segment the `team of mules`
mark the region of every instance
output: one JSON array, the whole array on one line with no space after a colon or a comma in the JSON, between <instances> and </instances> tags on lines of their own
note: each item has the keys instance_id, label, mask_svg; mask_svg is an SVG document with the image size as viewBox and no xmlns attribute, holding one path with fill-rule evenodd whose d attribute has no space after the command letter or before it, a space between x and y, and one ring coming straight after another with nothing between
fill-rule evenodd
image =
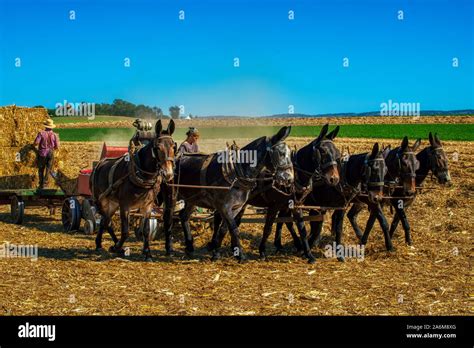
<instances>
[{"instance_id":1,"label":"team of mules","mask_svg":"<svg viewBox=\"0 0 474 348\"><path fill-rule=\"evenodd\" d=\"M240 148L234 143L222 151L210 154L184 154L175 159L176 144L172 138L175 126L172 120L165 130L159 120L155 126L155 139L136 151L115 159L107 159L99 162L92 174L90 184L98 211L102 218L96 240L96 249L102 249L102 233L107 230L115 243L109 250L119 254L124 252L123 246L129 234L129 215L131 209L138 209L142 216L142 226L148 222L154 208L162 204L166 254L171 256L173 251L171 231L176 200L184 200L184 208L178 212L184 236L186 254L191 257L194 251L193 237L189 221L196 207L206 208L214 212L213 235L207 246L214 260L219 258L223 238L230 232L232 253L240 262L246 259L240 240L239 226L247 205L265 209L266 216L259 248L260 258L265 259L267 255L266 245L276 219L284 220L293 238L295 248L311 263L316 261L310 249L321 240L323 218L309 219L310 233L306 230L304 219L305 211L313 218L332 210L331 228L337 245L342 243L343 221L346 214L361 244L366 244L375 220L379 223L383 233L387 250L393 250L392 238L400 220L405 232L406 243L411 244L410 228L405 209L413 203L417 190L431 171L441 185L450 182L447 158L438 135L429 134L429 146L417 152L422 140L416 140L411 146L406 136L397 148L382 148L376 142L369 152L342 157L334 142L339 130L338 126L330 132L326 124L315 139L298 150L291 151L285 141L291 131L291 127L283 127L273 136L259 138ZM111 217L120 209L121 239L116 237L111 226ZM366 206L370 213L364 232L358 227L357 216ZM152 237L150 233L143 233L143 251L146 260L151 260L150 244ZM390 204L396 210L390 227L382 209L384 204ZM283 222L278 222L274 242L277 252L282 250L281 237ZM294 230L292 222L296 223L298 234Z\"/></svg>"}]
</instances>

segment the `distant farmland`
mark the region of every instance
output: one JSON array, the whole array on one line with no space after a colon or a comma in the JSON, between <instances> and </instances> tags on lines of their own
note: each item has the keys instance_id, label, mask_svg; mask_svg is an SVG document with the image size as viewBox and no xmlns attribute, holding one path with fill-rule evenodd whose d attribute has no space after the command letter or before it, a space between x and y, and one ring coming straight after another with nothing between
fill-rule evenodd
<instances>
[{"instance_id":1,"label":"distant farmland","mask_svg":"<svg viewBox=\"0 0 474 348\"><path fill-rule=\"evenodd\" d=\"M419 138L426 139L430 131L438 134L443 140L474 141L474 124L368 124L364 125L358 124L352 124L350 125L342 125L340 130L339 137L357 138L376 138L399 139L406 135L411 139ZM134 132L134 128L98 128L61 128L57 130L62 141L128 141ZM211 139L252 138L256 138L260 136L274 134L281 127L277 126L254 126L250 127L228 127L200 128L201 137ZM318 135L321 126L292 126L291 136L296 137L312 137ZM179 140L185 137L186 128L178 128L175 133L174 137Z\"/></svg>"}]
</instances>

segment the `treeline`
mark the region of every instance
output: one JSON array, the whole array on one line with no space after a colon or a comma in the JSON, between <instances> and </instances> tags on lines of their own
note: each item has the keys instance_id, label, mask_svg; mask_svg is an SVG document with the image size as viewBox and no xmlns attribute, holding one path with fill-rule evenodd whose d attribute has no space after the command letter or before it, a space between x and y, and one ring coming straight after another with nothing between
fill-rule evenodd
<instances>
[{"instance_id":1,"label":"treeline","mask_svg":"<svg viewBox=\"0 0 474 348\"><path fill-rule=\"evenodd\" d=\"M143 104L136 104L120 99L115 99L112 104L106 103L95 103L95 115L124 116L142 118L154 118L169 117L175 119L186 116L181 114L180 106L172 106L168 108L169 114L164 114L162 108L155 106L151 107ZM57 108L47 109L50 116L57 116ZM76 106L72 103L66 106L73 108ZM189 117L195 117L190 114Z\"/></svg>"}]
</instances>

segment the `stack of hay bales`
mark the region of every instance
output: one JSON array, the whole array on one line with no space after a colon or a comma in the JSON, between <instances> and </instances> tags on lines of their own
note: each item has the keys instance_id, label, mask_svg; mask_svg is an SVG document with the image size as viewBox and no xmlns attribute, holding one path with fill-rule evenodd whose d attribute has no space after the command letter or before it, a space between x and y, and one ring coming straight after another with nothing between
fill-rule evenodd
<instances>
[{"instance_id":1,"label":"stack of hay bales","mask_svg":"<svg viewBox=\"0 0 474 348\"><path fill-rule=\"evenodd\" d=\"M0 189L9 189L34 188L38 186L38 178L36 162L36 151L32 144L38 132L44 128L43 123L48 117L47 110L43 108L38 108L18 107L14 105L0 108ZM58 155L62 155L61 161L65 161L64 157L68 153L56 153L56 164L58 161Z\"/></svg>"}]
</instances>

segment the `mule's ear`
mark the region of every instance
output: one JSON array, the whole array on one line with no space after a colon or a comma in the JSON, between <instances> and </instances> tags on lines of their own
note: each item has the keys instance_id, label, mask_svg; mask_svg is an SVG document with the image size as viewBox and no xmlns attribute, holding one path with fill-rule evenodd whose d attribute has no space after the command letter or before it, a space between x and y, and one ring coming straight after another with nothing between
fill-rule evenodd
<instances>
[{"instance_id":1,"label":"mule's ear","mask_svg":"<svg viewBox=\"0 0 474 348\"><path fill-rule=\"evenodd\" d=\"M442 145L440 139L437 134L438 133L435 133L434 138L437 144L440 146Z\"/></svg>"},{"instance_id":2,"label":"mule's ear","mask_svg":"<svg viewBox=\"0 0 474 348\"><path fill-rule=\"evenodd\" d=\"M155 125L155 133L157 137L161 134L163 128L162 125L161 120L158 120Z\"/></svg>"},{"instance_id":3,"label":"mule's ear","mask_svg":"<svg viewBox=\"0 0 474 348\"><path fill-rule=\"evenodd\" d=\"M175 123L173 119L171 119L168 125L167 132L170 136L171 135L174 133L175 129Z\"/></svg>"},{"instance_id":4,"label":"mule's ear","mask_svg":"<svg viewBox=\"0 0 474 348\"><path fill-rule=\"evenodd\" d=\"M416 151L420 145L421 143L421 138L418 138L414 144L413 147L413 151Z\"/></svg>"},{"instance_id":5,"label":"mule's ear","mask_svg":"<svg viewBox=\"0 0 474 348\"><path fill-rule=\"evenodd\" d=\"M434 143L434 139L431 131L429 134L429 141L431 146L432 146L436 145Z\"/></svg>"},{"instance_id":6,"label":"mule's ear","mask_svg":"<svg viewBox=\"0 0 474 348\"><path fill-rule=\"evenodd\" d=\"M318 136L315 140L314 142L317 142L323 139L326 135L328 131L329 127L328 123L327 125L326 123L322 128L319 135Z\"/></svg>"},{"instance_id":7,"label":"mule's ear","mask_svg":"<svg viewBox=\"0 0 474 348\"><path fill-rule=\"evenodd\" d=\"M408 138L409 137L405 136L402 141L401 145L401 149L403 150L407 148L409 143L408 142Z\"/></svg>"},{"instance_id":8,"label":"mule's ear","mask_svg":"<svg viewBox=\"0 0 474 348\"><path fill-rule=\"evenodd\" d=\"M371 158L375 158L379 152L379 145L377 141L373 146L372 151L370 156Z\"/></svg>"},{"instance_id":9,"label":"mule's ear","mask_svg":"<svg viewBox=\"0 0 474 348\"><path fill-rule=\"evenodd\" d=\"M340 128L338 125L335 129L328 134L327 133L326 138L330 140L334 140L334 139L337 135L340 129Z\"/></svg>"},{"instance_id":10,"label":"mule's ear","mask_svg":"<svg viewBox=\"0 0 474 348\"><path fill-rule=\"evenodd\" d=\"M285 126L280 129L276 135L272 136L271 141L271 142L273 145L279 143L277 142L283 141L288 137L291 131L291 126Z\"/></svg>"},{"instance_id":11,"label":"mule's ear","mask_svg":"<svg viewBox=\"0 0 474 348\"><path fill-rule=\"evenodd\" d=\"M383 149L382 154L384 158L385 159L386 159L388 155L391 150L390 145L388 146L387 147Z\"/></svg>"}]
</instances>

